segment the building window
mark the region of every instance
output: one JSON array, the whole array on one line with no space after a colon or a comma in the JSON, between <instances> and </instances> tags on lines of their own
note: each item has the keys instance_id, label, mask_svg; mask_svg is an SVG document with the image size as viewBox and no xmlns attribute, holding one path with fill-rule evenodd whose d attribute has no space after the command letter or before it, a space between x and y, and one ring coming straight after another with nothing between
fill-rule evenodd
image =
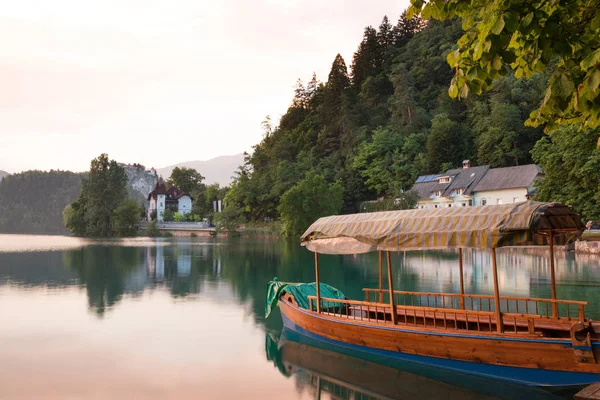
<instances>
[{"instance_id":1,"label":"building window","mask_svg":"<svg viewBox=\"0 0 600 400\"><path fill-rule=\"evenodd\" d=\"M462 203L463 208L464 207L468 205L466 203Z\"/></svg>"},{"instance_id":2,"label":"building window","mask_svg":"<svg viewBox=\"0 0 600 400\"><path fill-rule=\"evenodd\" d=\"M450 177L443 177L439 178L439 183L449 183L450 181Z\"/></svg>"},{"instance_id":3,"label":"building window","mask_svg":"<svg viewBox=\"0 0 600 400\"><path fill-rule=\"evenodd\" d=\"M481 205L483 206L487 205L487 199L483 198L482 200L481 198Z\"/></svg>"},{"instance_id":4,"label":"building window","mask_svg":"<svg viewBox=\"0 0 600 400\"><path fill-rule=\"evenodd\" d=\"M449 209L451 206L452 208L452 204L448 204Z\"/></svg>"},{"instance_id":5,"label":"building window","mask_svg":"<svg viewBox=\"0 0 600 400\"><path fill-rule=\"evenodd\" d=\"M434 208L438 208L438 205L435 205Z\"/></svg>"},{"instance_id":6,"label":"building window","mask_svg":"<svg viewBox=\"0 0 600 400\"><path fill-rule=\"evenodd\" d=\"M519 198L518 197L514 197L513 199L513 203L518 203L519 202Z\"/></svg>"},{"instance_id":7,"label":"building window","mask_svg":"<svg viewBox=\"0 0 600 400\"><path fill-rule=\"evenodd\" d=\"M504 204L503 203L503 199L499 198L497 200L497 204L500 205Z\"/></svg>"},{"instance_id":8,"label":"building window","mask_svg":"<svg viewBox=\"0 0 600 400\"><path fill-rule=\"evenodd\" d=\"M159 205L162 209L163 206L163 204L161 201Z\"/></svg>"},{"instance_id":9,"label":"building window","mask_svg":"<svg viewBox=\"0 0 600 400\"><path fill-rule=\"evenodd\" d=\"M456 189L455 192L458 195L462 195L464 193L464 189Z\"/></svg>"}]
</instances>

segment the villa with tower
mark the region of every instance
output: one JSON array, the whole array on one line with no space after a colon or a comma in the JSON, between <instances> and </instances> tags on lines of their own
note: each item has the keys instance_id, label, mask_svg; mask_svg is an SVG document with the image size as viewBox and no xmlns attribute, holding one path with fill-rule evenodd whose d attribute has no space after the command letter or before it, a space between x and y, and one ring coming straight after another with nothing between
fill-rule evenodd
<instances>
[{"instance_id":1,"label":"villa with tower","mask_svg":"<svg viewBox=\"0 0 600 400\"><path fill-rule=\"evenodd\" d=\"M185 215L192 211L192 199L190 195L173 186L171 186L167 189L164 182L161 179L155 186L152 192L149 193L147 199L149 202L147 213L148 220L151 220L153 212L156 212L156 218L160 223L164 218L164 213L166 209Z\"/></svg>"}]
</instances>

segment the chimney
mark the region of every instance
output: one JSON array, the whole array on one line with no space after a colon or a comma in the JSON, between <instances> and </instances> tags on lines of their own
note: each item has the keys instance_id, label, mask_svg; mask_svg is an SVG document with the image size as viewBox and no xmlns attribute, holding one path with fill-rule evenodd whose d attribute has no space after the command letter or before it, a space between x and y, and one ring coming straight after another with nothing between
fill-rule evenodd
<instances>
[{"instance_id":1,"label":"chimney","mask_svg":"<svg viewBox=\"0 0 600 400\"><path fill-rule=\"evenodd\" d=\"M470 167L470 160L463 160L462 165L464 170L465 169L466 169Z\"/></svg>"}]
</instances>

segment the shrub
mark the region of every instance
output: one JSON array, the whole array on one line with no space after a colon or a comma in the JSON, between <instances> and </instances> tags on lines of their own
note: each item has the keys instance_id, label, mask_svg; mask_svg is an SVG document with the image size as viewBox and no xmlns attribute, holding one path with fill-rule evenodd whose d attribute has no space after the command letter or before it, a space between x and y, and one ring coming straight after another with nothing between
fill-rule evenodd
<instances>
[{"instance_id":1,"label":"shrub","mask_svg":"<svg viewBox=\"0 0 600 400\"><path fill-rule=\"evenodd\" d=\"M163 220L167 222L173 221L174 219L174 214L172 210L167 208L164 212L163 215Z\"/></svg>"},{"instance_id":2,"label":"shrub","mask_svg":"<svg viewBox=\"0 0 600 400\"><path fill-rule=\"evenodd\" d=\"M173 217L174 217L175 222L182 222L186 221L186 216L181 214L182 213L176 212L175 212Z\"/></svg>"},{"instance_id":3,"label":"shrub","mask_svg":"<svg viewBox=\"0 0 600 400\"><path fill-rule=\"evenodd\" d=\"M160 237L162 233L158 230L157 226L157 222L158 221L154 220L146 227L144 234L145 236L152 237Z\"/></svg>"}]
</instances>

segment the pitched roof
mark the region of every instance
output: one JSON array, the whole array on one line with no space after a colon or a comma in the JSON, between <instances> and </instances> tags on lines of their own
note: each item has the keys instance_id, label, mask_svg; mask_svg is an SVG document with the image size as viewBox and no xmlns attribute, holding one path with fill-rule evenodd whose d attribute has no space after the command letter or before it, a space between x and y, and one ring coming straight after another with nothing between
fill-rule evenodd
<instances>
[{"instance_id":1,"label":"pitched roof","mask_svg":"<svg viewBox=\"0 0 600 400\"><path fill-rule=\"evenodd\" d=\"M464 194L469 195L473 192L473 189L489 169L489 166L478 166L476 167L450 169L443 174L420 176L411 189L418 193L420 198L426 198L430 197L433 191L443 191L442 196L450 196L453 190L458 189L464 189ZM448 183L439 183L439 178L449 176L452 180Z\"/></svg>"},{"instance_id":2,"label":"pitched roof","mask_svg":"<svg viewBox=\"0 0 600 400\"><path fill-rule=\"evenodd\" d=\"M416 191L420 198L426 198L430 196L432 191L434 191L438 184L438 179L443 175L438 174L434 175L427 175L419 176L416 181L411 190Z\"/></svg>"},{"instance_id":3,"label":"pitched roof","mask_svg":"<svg viewBox=\"0 0 600 400\"><path fill-rule=\"evenodd\" d=\"M169 186L168 190L163 182L158 182L155 186L154 190L148 194L147 200L150 200L151 198L156 199L158 195L165 195L165 201L173 201L177 200L182 197L187 196L191 197L190 195L184 192L173 186Z\"/></svg>"},{"instance_id":4,"label":"pitched roof","mask_svg":"<svg viewBox=\"0 0 600 400\"><path fill-rule=\"evenodd\" d=\"M529 187L540 173L540 168L534 164L527 165L490 169L474 188L474 191L484 191L505 189L518 188L525 188Z\"/></svg>"},{"instance_id":5,"label":"pitched roof","mask_svg":"<svg viewBox=\"0 0 600 400\"><path fill-rule=\"evenodd\" d=\"M450 170L445 173L454 177L449 184L442 196L449 196L453 190L460 189L464 189L463 195L469 195L473 192L474 188L486 174L490 170L488 165L480 166L465 168Z\"/></svg>"}]
</instances>

